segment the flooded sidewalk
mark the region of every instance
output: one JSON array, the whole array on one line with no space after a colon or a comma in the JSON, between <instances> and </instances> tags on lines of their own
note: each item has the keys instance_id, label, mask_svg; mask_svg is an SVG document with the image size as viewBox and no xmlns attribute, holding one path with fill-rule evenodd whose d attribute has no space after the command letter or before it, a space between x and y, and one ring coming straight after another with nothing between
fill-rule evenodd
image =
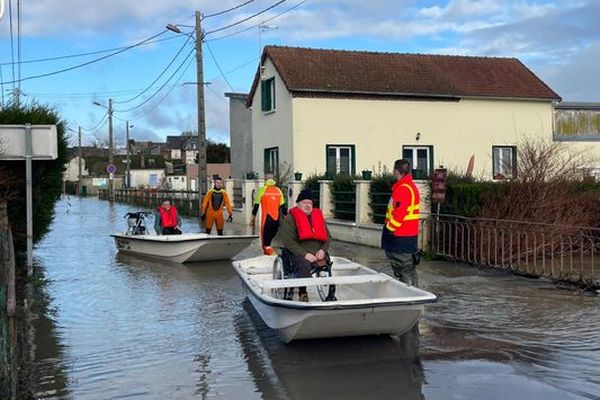
<instances>
[{"instance_id":1,"label":"flooded sidewalk","mask_svg":"<svg viewBox=\"0 0 600 400\"><path fill-rule=\"evenodd\" d=\"M489 399L599 399L600 382L600 298L579 292L558 289L547 281L527 279L445 262L424 262L419 266L421 286L439 297L438 303L427 306L418 331L396 338L386 336L300 341L285 345L266 327L247 300L230 262L179 265L118 255L110 234L126 230L124 214L134 208L125 204L113 204L95 199L72 198L57 203L57 215L51 231L35 251L35 262L49 280L45 288L48 301L47 311L37 319L35 365L39 379L36 396L43 399L208 399ZM346 257L381 271L391 273L381 250L335 241L331 254ZM258 240L238 258L260 255ZM183 230L198 231L197 221L185 218ZM226 231L244 233L246 226L226 225Z\"/></svg>"}]
</instances>

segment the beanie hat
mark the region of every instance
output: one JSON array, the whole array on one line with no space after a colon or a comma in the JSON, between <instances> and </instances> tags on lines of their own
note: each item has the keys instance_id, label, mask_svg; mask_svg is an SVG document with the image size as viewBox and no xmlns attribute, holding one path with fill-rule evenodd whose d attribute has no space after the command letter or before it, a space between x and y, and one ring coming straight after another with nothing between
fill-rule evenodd
<instances>
[{"instance_id":1,"label":"beanie hat","mask_svg":"<svg viewBox=\"0 0 600 400\"><path fill-rule=\"evenodd\" d=\"M303 200L307 200L307 199L312 201L312 193L310 189L303 189L305 190L301 190L296 200L296 202L299 202Z\"/></svg>"}]
</instances>

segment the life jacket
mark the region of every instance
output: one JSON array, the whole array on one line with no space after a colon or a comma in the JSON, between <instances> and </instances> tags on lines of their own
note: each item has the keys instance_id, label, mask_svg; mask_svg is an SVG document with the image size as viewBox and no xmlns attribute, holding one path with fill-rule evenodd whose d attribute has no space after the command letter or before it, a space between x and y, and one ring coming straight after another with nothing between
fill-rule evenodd
<instances>
[{"instance_id":1,"label":"life jacket","mask_svg":"<svg viewBox=\"0 0 600 400\"><path fill-rule=\"evenodd\" d=\"M289 210L289 214L293 217L296 227L299 240L303 241L306 240L315 240L323 242L327 242L328 238L324 217L320 209L314 208L310 216L310 221L306 214L302 210L297 207L295 207Z\"/></svg>"},{"instance_id":2,"label":"life jacket","mask_svg":"<svg viewBox=\"0 0 600 400\"><path fill-rule=\"evenodd\" d=\"M283 195L281 191L278 187L274 186L266 186L260 200L261 207L261 211L263 215L263 220L268 215L270 215L272 219L277 220L279 219L279 213L281 204L283 204Z\"/></svg>"},{"instance_id":3,"label":"life jacket","mask_svg":"<svg viewBox=\"0 0 600 400\"><path fill-rule=\"evenodd\" d=\"M418 236L419 224L420 197L419 192L412 179L412 175L407 175L395 183L392 189L392 195L389 201L385 221L385 227L397 237L409 237Z\"/></svg>"},{"instance_id":4,"label":"life jacket","mask_svg":"<svg viewBox=\"0 0 600 400\"><path fill-rule=\"evenodd\" d=\"M172 228L177 226L177 222L178 218L177 210L175 206L171 206L169 212L161 206L156 209L160 215L160 224L162 228Z\"/></svg>"}]
</instances>

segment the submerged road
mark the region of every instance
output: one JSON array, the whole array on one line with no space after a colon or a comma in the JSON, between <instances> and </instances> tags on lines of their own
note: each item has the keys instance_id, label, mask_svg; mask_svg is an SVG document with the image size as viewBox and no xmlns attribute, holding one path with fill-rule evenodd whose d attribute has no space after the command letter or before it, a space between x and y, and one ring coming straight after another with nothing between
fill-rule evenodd
<instances>
[{"instance_id":1,"label":"submerged road","mask_svg":"<svg viewBox=\"0 0 600 400\"><path fill-rule=\"evenodd\" d=\"M37 396L43 399L331 399L574 399L600 399L600 297L555 288L552 284L443 262L425 262L419 266L422 287L439 295L439 303L428 306L420 325L420 335L408 334L400 338L372 337L301 341L285 345L263 324L246 299L230 262L183 265L156 262L118 255L109 233L125 231L125 212L134 210L132 206L91 199L70 198L58 202L55 221L48 236L36 248L35 261L48 280L36 323L34 364L39 380ZM347 257L382 271L390 272L381 250L337 242L332 247L332 254ZM258 241L238 257L260 255ZM185 231L199 231L195 220L185 219ZM245 230L242 225L227 225L228 232Z\"/></svg>"}]
</instances>

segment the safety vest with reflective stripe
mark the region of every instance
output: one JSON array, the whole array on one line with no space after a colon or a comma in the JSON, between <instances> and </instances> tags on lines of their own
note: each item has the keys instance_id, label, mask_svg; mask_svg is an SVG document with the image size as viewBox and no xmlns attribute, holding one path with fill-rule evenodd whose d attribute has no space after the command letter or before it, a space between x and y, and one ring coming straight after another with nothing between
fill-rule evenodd
<instances>
[{"instance_id":1,"label":"safety vest with reflective stripe","mask_svg":"<svg viewBox=\"0 0 600 400\"><path fill-rule=\"evenodd\" d=\"M398 237L410 237L418 235L419 225L420 196L419 192L412 179L412 175L406 175L394 184L392 188L392 195L389 201L385 221L385 228Z\"/></svg>"}]
</instances>

